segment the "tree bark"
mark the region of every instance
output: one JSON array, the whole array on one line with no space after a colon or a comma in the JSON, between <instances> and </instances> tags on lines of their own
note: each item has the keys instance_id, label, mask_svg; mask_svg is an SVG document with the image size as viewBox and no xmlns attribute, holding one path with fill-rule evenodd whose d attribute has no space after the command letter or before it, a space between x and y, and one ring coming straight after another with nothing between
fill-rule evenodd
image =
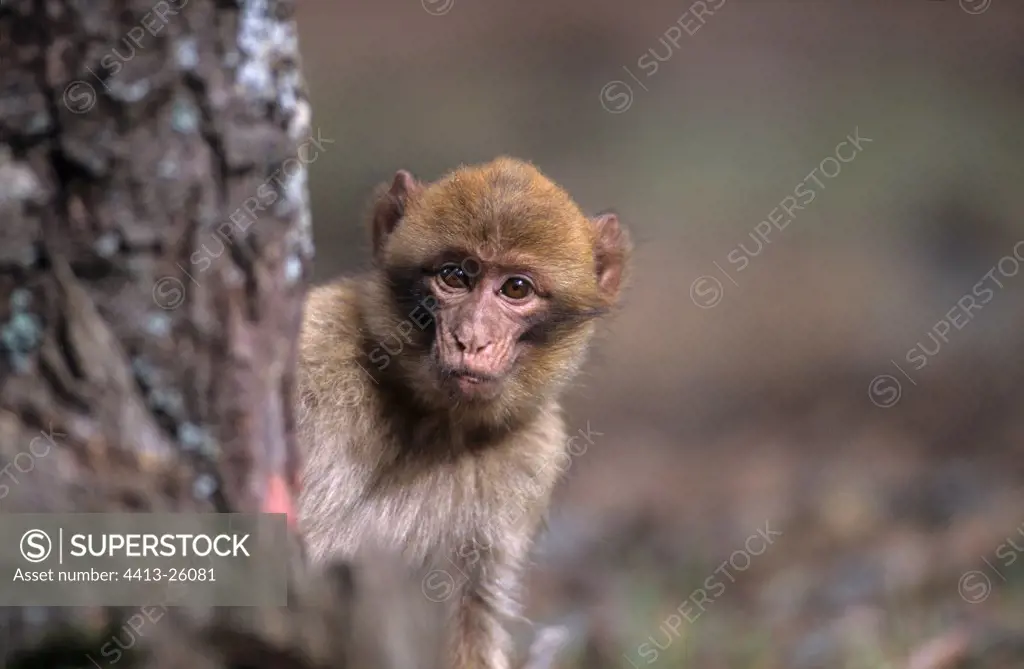
<instances>
[{"instance_id":1,"label":"tree bark","mask_svg":"<svg viewBox=\"0 0 1024 669\"><path fill-rule=\"evenodd\" d=\"M305 165L333 146L310 128L291 0L244 0L4 0L0 5L0 367L0 511L5 513L79 511L260 511L277 481L290 496L297 476L292 403L297 334L313 254ZM286 609L130 609L4 608L0 620L0 658L10 667L104 666L201 667L355 667L351 620L366 602L355 590L360 580L346 567L331 575L306 574L295 550L290 607ZM165 619L143 631L126 624L141 614ZM381 657L362 666L399 666ZM120 654L101 654L116 637Z\"/></svg>"},{"instance_id":2,"label":"tree bark","mask_svg":"<svg viewBox=\"0 0 1024 669\"><path fill-rule=\"evenodd\" d=\"M300 142L309 135L309 110L302 90L291 4L253 1L241 6L219 6L208 0L127 1L23 0L7 4L2 22L4 60L0 123L0 202L4 223L0 257L0 308L4 354L0 359L3 444L22 448L43 428L61 434L60 462L39 465L32 480L53 476L58 480L13 485L4 502L7 511L109 508L112 503L147 511L169 507L217 510L256 508L271 471L294 479L291 390L295 342L312 251L304 166L295 156ZM266 196L251 217L242 205L261 190ZM290 157L297 167L290 176L281 168ZM86 471L100 485L80 486ZM145 487L132 482L145 472Z\"/></svg>"}]
</instances>

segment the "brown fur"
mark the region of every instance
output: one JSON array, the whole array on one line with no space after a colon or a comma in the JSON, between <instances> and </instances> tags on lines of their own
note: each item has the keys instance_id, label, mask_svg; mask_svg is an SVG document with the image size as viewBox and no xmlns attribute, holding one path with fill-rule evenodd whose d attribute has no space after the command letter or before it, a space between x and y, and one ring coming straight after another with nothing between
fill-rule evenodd
<instances>
[{"instance_id":1,"label":"brown fur","mask_svg":"<svg viewBox=\"0 0 1024 669\"><path fill-rule=\"evenodd\" d=\"M397 550L416 566L442 565L424 583L425 596L439 598L450 579L456 587L449 594L456 607L452 651L456 668L505 669L508 665L508 639L501 618L515 614L516 578L545 512L564 457L566 436L557 395L581 365L596 319L616 303L630 249L628 236L612 214L588 220L568 195L529 164L503 157L486 165L461 168L432 184L422 185L400 171L390 189L380 189L372 218L375 266L370 273L313 289L307 304L300 351L300 441L307 454L300 503L300 525L314 561L351 557L366 546ZM430 271L444 260L468 257L491 273L511 267L529 272L543 296L522 320L530 338L514 336L515 359L494 400L469 401L439 391L436 336L463 312L442 304L425 328L422 307Z\"/></svg>"}]
</instances>

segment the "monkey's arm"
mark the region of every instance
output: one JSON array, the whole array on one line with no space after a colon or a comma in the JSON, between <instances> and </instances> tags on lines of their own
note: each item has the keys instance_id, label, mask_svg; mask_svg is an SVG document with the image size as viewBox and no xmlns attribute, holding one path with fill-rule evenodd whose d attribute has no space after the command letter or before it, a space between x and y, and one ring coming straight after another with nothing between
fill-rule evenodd
<instances>
[{"instance_id":1,"label":"monkey's arm","mask_svg":"<svg viewBox=\"0 0 1024 669\"><path fill-rule=\"evenodd\" d=\"M512 518L487 549L475 553L476 565L471 571L472 576L457 605L454 643L455 669L508 669L510 665L511 638L505 627L507 622L520 616L521 608L519 597L522 571L534 538L542 526L548 495L546 491L522 513L510 512Z\"/></svg>"},{"instance_id":2,"label":"monkey's arm","mask_svg":"<svg viewBox=\"0 0 1024 669\"><path fill-rule=\"evenodd\" d=\"M555 405L548 408L511 451L513 456L506 455L486 463L488 470L483 478L492 484L484 496L492 500L488 521L481 530L489 540L488 550L479 553L474 550L475 568L458 605L455 629L455 669L508 669L511 639L504 624L520 616L521 608L519 601L521 576L535 538L543 528L555 485L567 467L566 434L560 411Z\"/></svg>"},{"instance_id":3,"label":"monkey's arm","mask_svg":"<svg viewBox=\"0 0 1024 669\"><path fill-rule=\"evenodd\" d=\"M508 669L511 646L511 638L504 626L504 621L518 614L519 608L514 592L518 585L520 565L510 556L497 549L491 551L481 562L480 568L473 581L466 587L457 605L454 644L454 669Z\"/></svg>"}]
</instances>

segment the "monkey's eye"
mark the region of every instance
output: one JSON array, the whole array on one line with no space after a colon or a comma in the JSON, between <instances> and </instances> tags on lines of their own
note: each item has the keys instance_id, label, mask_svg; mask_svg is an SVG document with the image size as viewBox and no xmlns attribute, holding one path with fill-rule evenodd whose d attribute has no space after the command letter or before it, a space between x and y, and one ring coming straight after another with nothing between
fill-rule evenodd
<instances>
[{"instance_id":1,"label":"monkey's eye","mask_svg":"<svg viewBox=\"0 0 1024 669\"><path fill-rule=\"evenodd\" d=\"M441 267L438 276L441 282L450 288L457 289L464 289L468 288L470 284L469 277L465 271L459 265L452 263L447 263Z\"/></svg>"},{"instance_id":2,"label":"monkey's eye","mask_svg":"<svg viewBox=\"0 0 1024 669\"><path fill-rule=\"evenodd\" d=\"M501 294L513 300L521 300L530 296L535 291L532 285L527 279L520 277L511 277L500 288Z\"/></svg>"}]
</instances>

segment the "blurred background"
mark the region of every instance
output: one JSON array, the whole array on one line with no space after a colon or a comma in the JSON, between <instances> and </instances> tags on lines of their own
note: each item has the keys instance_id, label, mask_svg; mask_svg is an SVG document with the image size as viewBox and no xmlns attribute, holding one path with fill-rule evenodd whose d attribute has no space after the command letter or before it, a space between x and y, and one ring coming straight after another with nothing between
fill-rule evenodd
<instances>
[{"instance_id":1,"label":"blurred background","mask_svg":"<svg viewBox=\"0 0 1024 669\"><path fill-rule=\"evenodd\" d=\"M302 0L300 34L317 128L334 143L310 167L319 282L363 266L369 248L363 215L371 188L403 167L431 181L455 166L509 154L534 161L591 212L614 207L637 240L634 284L566 404L569 428L591 435L569 467L529 575L528 614L538 622L569 620L584 630L564 658L563 667L762 667L1024 667L1024 329L1024 5L1014 0L908 0L904 2L760 2L733 0L619 2L568 0L473 2L469 0Z\"/></svg>"}]
</instances>

